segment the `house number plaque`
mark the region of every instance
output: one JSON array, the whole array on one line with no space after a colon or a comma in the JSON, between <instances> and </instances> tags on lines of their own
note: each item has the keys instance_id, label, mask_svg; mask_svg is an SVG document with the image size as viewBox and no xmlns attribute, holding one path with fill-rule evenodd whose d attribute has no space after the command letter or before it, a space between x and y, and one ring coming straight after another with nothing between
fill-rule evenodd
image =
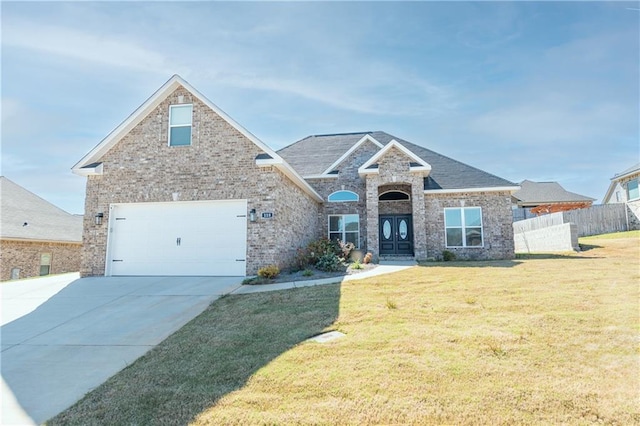
<instances>
[{"instance_id":1,"label":"house number plaque","mask_svg":"<svg viewBox=\"0 0 640 426\"><path fill-rule=\"evenodd\" d=\"M263 212L262 214L261 212L261 217L264 219L272 219L273 217L273 212Z\"/></svg>"}]
</instances>

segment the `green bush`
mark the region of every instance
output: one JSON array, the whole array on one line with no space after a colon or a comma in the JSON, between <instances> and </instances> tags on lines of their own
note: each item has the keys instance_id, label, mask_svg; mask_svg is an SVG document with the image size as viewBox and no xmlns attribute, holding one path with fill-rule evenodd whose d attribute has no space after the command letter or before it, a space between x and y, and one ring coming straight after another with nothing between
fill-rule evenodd
<instances>
[{"instance_id":1,"label":"green bush","mask_svg":"<svg viewBox=\"0 0 640 426\"><path fill-rule=\"evenodd\" d=\"M318 258L318 260L315 265L316 268L322 271L329 272L334 272L339 270L342 264L340 259L335 253L331 252L326 252Z\"/></svg>"},{"instance_id":2,"label":"green bush","mask_svg":"<svg viewBox=\"0 0 640 426\"><path fill-rule=\"evenodd\" d=\"M442 253L442 257L445 262L448 261L452 261L456 259L456 254L448 250L444 250Z\"/></svg>"},{"instance_id":3,"label":"green bush","mask_svg":"<svg viewBox=\"0 0 640 426\"><path fill-rule=\"evenodd\" d=\"M278 276L280 272L280 270L278 266L274 265L268 265L258 270L258 276L263 278L272 279Z\"/></svg>"}]
</instances>

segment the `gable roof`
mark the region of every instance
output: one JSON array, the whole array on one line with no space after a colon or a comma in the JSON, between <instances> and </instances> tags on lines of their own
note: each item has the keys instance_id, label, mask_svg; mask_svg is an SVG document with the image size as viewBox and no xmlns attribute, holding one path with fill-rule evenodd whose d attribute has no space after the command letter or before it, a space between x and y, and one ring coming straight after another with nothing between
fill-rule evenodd
<instances>
[{"instance_id":1,"label":"gable roof","mask_svg":"<svg viewBox=\"0 0 640 426\"><path fill-rule=\"evenodd\" d=\"M521 189L511 195L521 203L518 204L528 205L532 205L554 203L592 202L596 199L565 190L558 182L536 182L525 180L520 183Z\"/></svg>"},{"instance_id":2,"label":"gable roof","mask_svg":"<svg viewBox=\"0 0 640 426\"><path fill-rule=\"evenodd\" d=\"M399 150L414 162L410 162L410 170L419 170L428 172L431 170L431 166L415 154L394 139L389 142L358 169L359 174L361 175L369 173L376 173L378 172L377 168L371 169L370 167L377 163L384 155L394 148Z\"/></svg>"},{"instance_id":3,"label":"gable roof","mask_svg":"<svg viewBox=\"0 0 640 426\"><path fill-rule=\"evenodd\" d=\"M102 173L100 159L112 148L130 131L146 117L172 93L181 86L185 89L263 151L271 158L269 165L274 165L302 189L318 201L322 202L322 197L303 179L297 173L283 158L229 116L216 105L209 100L192 86L178 75L174 75L148 99L71 168L73 173L83 176L95 173Z\"/></svg>"},{"instance_id":4,"label":"gable roof","mask_svg":"<svg viewBox=\"0 0 640 426\"><path fill-rule=\"evenodd\" d=\"M474 189L478 190L488 188L510 190L518 189L517 184L501 178L450 158L382 131L349 133L309 136L277 152L303 176L309 176L320 175L354 145L366 135L369 135L383 145L387 145L393 140L405 147L423 161L431 166L430 174L425 180L425 191L436 192L447 192L468 189Z\"/></svg>"},{"instance_id":5,"label":"gable roof","mask_svg":"<svg viewBox=\"0 0 640 426\"><path fill-rule=\"evenodd\" d=\"M4 176L0 176L0 239L66 242L82 243L83 216L70 214L52 204L13 182Z\"/></svg>"},{"instance_id":6,"label":"gable roof","mask_svg":"<svg viewBox=\"0 0 640 426\"><path fill-rule=\"evenodd\" d=\"M623 179L629 176L640 172L640 163L636 163L636 164L625 170L621 172L617 173L611 178L611 182L603 199L604 204L608 203L613 195L616 185Z\"/></svg>"}]
</instances>

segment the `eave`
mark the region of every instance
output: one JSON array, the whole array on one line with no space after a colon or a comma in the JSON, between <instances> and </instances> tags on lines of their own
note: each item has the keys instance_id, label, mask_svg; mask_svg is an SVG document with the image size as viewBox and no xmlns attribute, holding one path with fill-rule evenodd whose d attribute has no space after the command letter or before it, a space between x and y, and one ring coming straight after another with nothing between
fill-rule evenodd
<instances>
[{"instance_id":1,"label":"eave","mask_svg":"<svg viewBox=\"0 0 640 426\"><path fill-rule=\"evenodd\" d=\"M466 193L489 192L509 192L512 194L522 188L519 186L502 186L500 187L493 187L471 188L442 189L424 190L424 194L445 194Z\"/></svg>"}]
</instances>

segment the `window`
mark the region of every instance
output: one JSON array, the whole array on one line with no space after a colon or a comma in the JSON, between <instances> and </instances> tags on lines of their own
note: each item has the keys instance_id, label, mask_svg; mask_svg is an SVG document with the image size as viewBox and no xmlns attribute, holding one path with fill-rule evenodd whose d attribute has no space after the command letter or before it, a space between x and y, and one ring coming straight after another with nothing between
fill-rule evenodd
<instances>
[{"instance_id":1,"label":"window","mask_svg":"<svg viewBox=\"0 0 640 426\"><path fill-rule=\"evenodd\" d=\"M339 202L358 201L359 197L357 193L350 191L344 190L334 192L328 196L328 202Z\"/></svg>"},{"instance_id":2,"label":"window","mask_svg":"<svg viewBox=\"0 0 640 426\"><path fill-rule=\"evenodd\" d=\"M192 105L170 105L169 122L169 146L183 146L191 144L192 112Z\"/></svg>"},{"instance_id":3,"label":"window","mask_svg":"<svg viewBox=\"0 0 640 426\"><path fill-rule=\"evenodd\" d=\"M639 185L638 187L639 179L640 178L635 178L627 183L628 201L634 200L640 198Z\"/></svg>"},{"instance_id":4,"label":"window","mask_svg":"<svg viewBox=\"0 0 640 426\"><path fill-rule=\"evenodd\" d=\"M482 211L480 207L471 207L469 208L445 208L445 221L446 247L483 247Z\"/></svg>"},{"instance_id":5,"label":"window","mask_svg":"<svg viewBox=\"0 0 640 426\"><path fill-rule=\"evenodd\" d=\"M350 242L354 244L356 248L359 248L359 216L356 214L349 214L345 215L329 215L329 239L334 240L339 240L345 242Z\"/></svg>"},{"instance_id":6,"label":"window","mask_svg":"<svg viewBox=\"0 0 640 426\"><path fill-rule=\"evenodd\" d=\"M49 253L43 253L42 255L41 253L40 272L40 276L42 276L49 275L50 271L51 261L51 254Z\"/></svg>"},{"instance_id":7,"label":"window","mask_svg":"<svg viewBox=\"0 0 640 426\"><path fill-rule=\"evenodd\" d=\"M380 201L392 201L409 200L410 198L408 194L400 191L389 191L380 195L379 198Z\"/></svg>"}]
</instances>

